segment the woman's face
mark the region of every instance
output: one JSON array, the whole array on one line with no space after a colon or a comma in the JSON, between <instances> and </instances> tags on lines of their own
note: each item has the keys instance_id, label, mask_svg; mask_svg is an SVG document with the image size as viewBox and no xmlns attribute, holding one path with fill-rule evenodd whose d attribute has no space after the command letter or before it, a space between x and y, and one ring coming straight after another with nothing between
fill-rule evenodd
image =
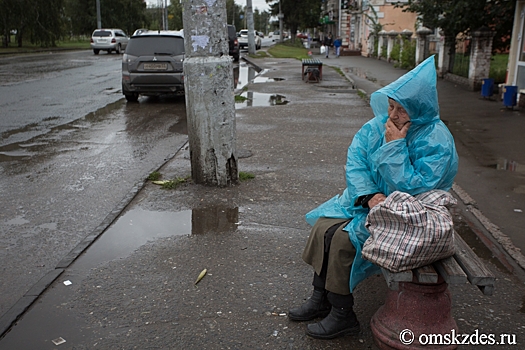
<instances>
[{"instance_id":1,"label":"woman's face","mask_svg":"<svg viewBox=\"0 0 525 350\"><path fill-rule=\"evenodd\" d=\"M388 113L389 118L396 126L399 130L408 122L410 121L410 117L406 111L400 104L393 100L389 98L389 102Z\"/></svg>"}]
</instances>

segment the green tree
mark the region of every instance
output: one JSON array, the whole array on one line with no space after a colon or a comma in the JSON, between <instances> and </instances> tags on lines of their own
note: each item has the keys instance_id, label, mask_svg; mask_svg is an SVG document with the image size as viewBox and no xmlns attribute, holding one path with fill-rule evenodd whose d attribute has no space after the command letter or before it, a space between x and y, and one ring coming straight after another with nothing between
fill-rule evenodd
<instances>
[{"instance_id":1,"label":"green tree","mask_svg":"<svg viewBox=\"0 0 525 350\"><path fill-rule=\"evenodd\" d=\"M452 44L459 33L463 33L467 34L483 26L487 26L495 32L493 47L495 50L500 49L504 50L509 48L510 42L507 38L510 38L512 32L513 18L516 0L408 0L408 3L398 3L395 7L402 7L404 12L410 12L417 13L422 19L423 25L431 29L438 28L442 29L446 37L449 44Z\"/></svg>"},{"instance_id":2,"label":"green tree","mask_svg":"<svg viewBox=\"0 0 525 350\"><path fill-rule=\"evenodd\" d=\"M147 23L145 14L146 4L143 0L107 0L105 1L101 0L101 16L102 26L105 28L119 28L123 30L128 34L132 34L136 29L145 27Z\"/></svg>"},{"instance_id":3,"label":"green tree","mask_svg":"<svg viewBox=\"0 0 525 350\"><path fill-rule=\"evenodd\" d=\"M299 28L303 29L315 27L318 25L321 12L322 0L265 0L270 4L271 14L275 16L279 14L279 5L280 3L281 12L284 16L283 21L287 28L289 28L292 34L291 37L292 42L295 42L295 34Z\"/></svg>"},{"instance_id":4,"label":"green tree","mask_svg":"<svg viewBox=\"0 0 525 350\"><path fill-rule=\"evenodd\" d=\"M44 47L52 46L56 46L56 42L62 38L64 33L64 21L65 17L64 10L64 0L49 0L45 1L31 0L27 0L33 2L32 21L30 27L32 29L31 34L31 42L38 44Z\"/></svg>"},{"instance_id":5,"label":"green tree","mask_svg":"<svg viewBox=\"0 0 525 350\"><path fill-rule=\"evenodd\" d=\"M183 19L182 15L183 7L182 2L181 4L179 0L171 0L171 3L168 8L168 25L169 29L174 30L179 30L183 28Z\"/></svg>"},{"instance_id":6,"label":"green tree","mask_svg":"<svg viewBox=\"0 0 525 350\"><path fill-rule=\"evenodd\" d=\"M92 0L66 0L65 5L66 20L67 24L66 26L68 31L73 35L90 35L96 27L96 2Z\"/></svg>"}]
</instances>

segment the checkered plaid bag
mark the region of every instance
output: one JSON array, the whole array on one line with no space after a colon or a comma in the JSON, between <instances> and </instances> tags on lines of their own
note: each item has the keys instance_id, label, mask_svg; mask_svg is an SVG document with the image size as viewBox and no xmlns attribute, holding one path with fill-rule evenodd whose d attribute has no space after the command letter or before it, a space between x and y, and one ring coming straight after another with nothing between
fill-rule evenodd
<instances>
[{"instance_id":1,"label":"checkered plaid bag","mask_svg":"<svg viewBox=\"0 0 525 350\"><path fill-rule=\"evenodd\" d=\"M454 254L454 235L453 220L448 208L457 204L456 199L448 192L441 190L434 190L414 196L396 190L382 203L372 208L367 217L366 226L371 235L365 242L362 249L362 257L392 272L398 272L423 266L450 256Z\"/></svg>"}]
</instances>

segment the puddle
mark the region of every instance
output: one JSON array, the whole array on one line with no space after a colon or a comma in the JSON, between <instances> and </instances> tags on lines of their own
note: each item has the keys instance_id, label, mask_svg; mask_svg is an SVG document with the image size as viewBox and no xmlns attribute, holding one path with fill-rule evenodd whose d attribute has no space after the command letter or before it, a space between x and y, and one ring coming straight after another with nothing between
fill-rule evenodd
<instances>
[{"instance_id":1,"label":"puddle","mask_svg":"<svg viewBox=\"0 0 525 350\"><path fill-rule=\"evenodd\" d=\"M235 103L236 110L247 107L259 107L281 105L285 105L290 101L287 101L283 95L263 93L253 92L248 91L239 95L248 99L243 102Z\"/></svg>"},{"instance_id":2,"label":"puddle","mask_svg":"<svg viewBox=\"0 0 525 350\"><path fill-rule=\"evenodd\" d=\"M69 301L75 297L75 291L79 288L90 269L111 260L125 257L149 241L163 237L231 232L237 229L239 208L212 207L178 212L160 212L137 209L129 210L107 229L101 237L64 272L44 294L22 317L0 341L0 349L31 349L52 350L58 348L52 344L51 339L57 339L61 337L66 340L65 349L76 348L76 345L84 344L89 337L93 337L92 328L76 309L70 307ZM106 334L104 329L99 329L96 335L102 342L105 337L115 336L115 334ZM70 281L71 285L65 285L65 281ZM105 348L101 342L100 347Z\"/></svg>"},{"instance_id":3,"label":"puddle","mask_svg":"<svg viewBox=\"0 0 525 350\"><path fill-rule=\"evenodd\" d=\"M12 152L0 152L0 162L4 162L11 161L24 158L33 156L35 154L21 151L14 151Z\"/></svg>"},{"instance_id":4,"label":"puddle","mask_svg":"<svg viewBox=\"0 0 525 350\"><path fill-rule=\"evenodd\" d=\"M241 89L245 86L251 81L254 80L258 72L252 67L245 64L239 64L238 66L234 67L233 71L234 79L234 89Z\"/></svg>"},{"instance_id":5,"label":"puddle","mask_svg":"<svg viewBox=\"0 0 525 350\"><path fill-rule=\"evenodd\" d=\"M17 217L10 220L6 222L5 223L5 224L10 225L21 225L31 222L25 219L25 218L21 216L17 216Z\"/></svg>"},{"instance_id":6,"label":"puddle","mask_svg":"<svg viewBox=\"0 0 525 350\"><path fill-rule=\"evenodd\" d=\"M275 78L261 77L257 77L253 79L253 83L264 83L271 82L282 81L285 79L283 78Z\"/></svg>"},{"instance_id":7,"label":"puddle","mask_svg":"<svg viewBox=\"0 0 525 350\"><path fill-rule=\"evenodd\" d=\"M503 264L497 259L486 245L479 239L474 231L469 227L467 223L463 222L455 222L455 230L480 258L487 260L496 265L499 269L503 271L507 271Z\"/></svg>"},{"instance_id":8,"label":"puddle","mask_svg":"<svg viewBox=\"0 0 525 350\"><path fill-rule=\"evenodd\" d=\"M107 229L72 266L71 269L86 271L103 263L128 256L147 242L160 238L179 236L222 233L236 231L238 224L238 208L212 207L175 212L161 212L138 209L129 210Z\"/></svg>"}]
</instances>

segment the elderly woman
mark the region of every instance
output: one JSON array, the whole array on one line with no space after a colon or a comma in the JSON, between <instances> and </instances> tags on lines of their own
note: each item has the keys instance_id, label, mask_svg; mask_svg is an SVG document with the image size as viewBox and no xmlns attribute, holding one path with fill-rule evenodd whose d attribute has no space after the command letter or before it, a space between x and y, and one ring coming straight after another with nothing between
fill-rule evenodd
<instances>
[{"instance_id":1,"label":"elderly woman","mask_svg":"<svg viewBox=\"0 0 525 350\"><path fill-rule=\"evenodd\" d=\"M388 195L395 191L399 191L414 195L437 189L448 191L451 187L458 168L458 159L452 135L440 119L436 83L434 57L430 57L414 69L387 86L371 94L371 104L375 117L364 125L356 134L348 150L346 169L346 180L347 186L342 195L334 197L307 214L306 219L313 227L302 257L304 261L314 268L313 293L306 303L289 311L289 319L296 321L306 321L324 317L322 321L307 326L306 334L317 339L330 339L348 334L357 334L360 329L353 307L354 302L352 292L357 285L367 277L378 272L379 268L363 258L361 252L362 246L369 236L365 223L369 209L385 200Z\"/></svg>"}]
</instances>

